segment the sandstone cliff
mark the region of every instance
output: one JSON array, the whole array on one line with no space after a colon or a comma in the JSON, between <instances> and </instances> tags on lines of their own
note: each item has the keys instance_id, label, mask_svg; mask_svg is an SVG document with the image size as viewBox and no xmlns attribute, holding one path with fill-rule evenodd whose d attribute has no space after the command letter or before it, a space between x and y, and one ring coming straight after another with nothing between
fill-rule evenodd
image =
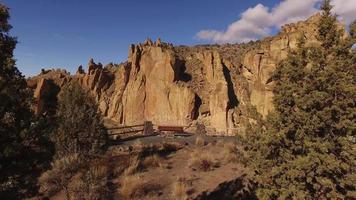
<instances>
[{"instance_id":1,"label":"sandstone cliff","mask_svg":"<svg viewBox=\"0 0 356 200\"><path fill-rule=\"evenodd\" d=\"M243 134L247 125L259 119L259 115L265 117L273 108L272 97L273 82L269 81L270 75L282 59L286 57L288 51L296 47L297 42L300 36L304 36L310 45L317 43L315 37L319 15L315 15L306 21L284 26L277 36L246 44L204 45L190 47L184 46L174 46L163 42L158 39L155 43L148 39L143 44L133 45L130 48L127 62L117 65L109 65L104 67L100 64L96 64L92 59L89 62L86 74L80 65L76 74L72 76L63 71L53 70L39 75L28 80L29 86L34 89L38 104L36 109L39 113L47 111L53 105L45 102L48 96L53 96L53 91L57 87L59 92L62 87L74 81L79 82L85 89L96 97L100 110L104 116L115 121L119 124L136 124L148 120L159 125L176 125L189 126L193 129L195 125L201 123L205 125L208 133L229 135Z\"/></svg>"}]
</instances>

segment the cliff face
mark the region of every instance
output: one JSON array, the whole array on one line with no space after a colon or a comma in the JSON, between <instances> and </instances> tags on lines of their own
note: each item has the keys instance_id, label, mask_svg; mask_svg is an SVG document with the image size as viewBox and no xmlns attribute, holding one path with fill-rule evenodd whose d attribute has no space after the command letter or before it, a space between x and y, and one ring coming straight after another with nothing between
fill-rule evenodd
<instances>
[{"instance_id":1,"label":"cliff face","mask_svg":"<svg viewBox=\"0 0 356 200\"><path fill-rule=\"evenodd\" d=\"M274 71L277 65L287 54L289 50L295 48L299 37L303 34L310 46L316 43L315 37L319 15L315 15L306 21L284 26L278 36L267 38L261 41L238 45L208 45L188 47L184 46L173 46L158 40L154 43L148 40L141 44L130 46L128 62L115 66L111 65L104 67L100 64L96 64L91 60L88 65L87 73L80 67L76 74L72 76L62 71L54 70L41 74L28 80L29 86L34 89L38 103L36 111L40 113L48 110L52 104L46 104L46 96L53 96L53 90L57 87L59 92L61 88L74 81L78 82L89 92L95 96L102 114L120 124L136 124L148 120L159 125L181 125L194 127L198 123L205 124L208 133L228 135L243 134L247 124L256 122L260 113L264 118L273 108L272 99L273 82L269 81L270 74Z\"/></svg>"},{"instance_id":2,"label":"cliff face","mask_svg":"<svg viewBox=\"0 0 356 200\"><path fill-rule=\"evenodd\" d=\"M250 96L251 104L256 106L258 112L265 116L267 115L269 111L273 110L273 106L272 101L273 95L272 91L273 87L273 82L269 82L270 75L275 69L278 63L288 55L288 51L297 47L298 40L302 35L307 42L307 45L313 45L317 43L317 39L316 38L319 15L314 15L306 21L293 24L285 25L277 36L266 39L262 43L259 48L246 53L243 60L243 67L242 74L248 79L251 92Z\"/></svg>"},{"instance_id":3,"label":"cliff face","mask_svg":"<svg viewBox=\"0 0 356 200\"><path fill-rule=\"evenodd\" d=\"M154 45L149 40L145 44L132 46L129 55L130 70L128 82L124 91L122 100L123 112L121 123L128 124L142 123L142 121L147 120L152 121L157 124L166 124L187 125L190 121L194 119L196 109L194 92L187 87L183 85L178 84L182 70L184 66L175 56L173 51L169 46L163 47L158 40Z\"/></svg>"}]
</instances>

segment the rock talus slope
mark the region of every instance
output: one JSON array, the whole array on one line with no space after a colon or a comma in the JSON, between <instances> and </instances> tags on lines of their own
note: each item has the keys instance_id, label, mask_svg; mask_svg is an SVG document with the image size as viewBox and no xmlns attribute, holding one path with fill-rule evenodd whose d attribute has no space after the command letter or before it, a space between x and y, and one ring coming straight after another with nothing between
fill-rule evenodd
<instances>
[{"instance_id":1,"label":"rock talus slope","mask_svg":"<svg viewBox=\"0 0 356 200\"><path fill-rule=\"evenodd\" d=\"M80 67L75 75L70 75L62 70L54 70L46 71L28 80L29 87L34 89L37 102L36 112L41 113L46 112L54 105L45 101L52 101L61 89L72 82L78 82L82 87L95 96L102 114L106 117L115 121L119 124L133 125L148 120L158 125L174 125L194 127L199 124L204 124L208 133L226 135L243 134L247 124L255 123L259 116L265 117L273 108L273 82L269 80L271 74L282 59L286 57L288 51L296 47L299 37L304 36L309 45L315 45L317 25L320 15L316 14L306 21L283 26L279 35L246 44L207 45L191 46L175 46L162 42L159 38L155 43L148 39L143 44L131 45L127 62L116 65L110 64L104 67L100 63L96 64L93 60L89 61L87 73Z\"/></svg>"}]
</instances>

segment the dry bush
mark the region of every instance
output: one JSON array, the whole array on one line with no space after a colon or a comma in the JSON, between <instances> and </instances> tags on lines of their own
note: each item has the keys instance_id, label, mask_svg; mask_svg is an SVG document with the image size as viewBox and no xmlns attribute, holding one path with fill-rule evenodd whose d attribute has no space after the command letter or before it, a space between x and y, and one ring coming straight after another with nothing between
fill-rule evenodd
<instances>
[{"instance_id":1,"label":"dry bush","mask_svg":"<svg viewBox=\"0 0 356 200\"><path fill-rule=\"evenodd\" d=\"M238 152L236 144L232 143L234 142L228 142L230 143L225 143L223 149L223 153L222 151L224 161L227 163L234 162L238 162Z\"/></svg>"},{"instance_id":2,"label":"dry bush","mask_svg":"<svg viewBox=\"0 0 356 200\"><path fill-rule=\"evenodd\" d=\"M156 154L149 156L144 159L142 163L142 164L146 169L152 167L162 167L163 165L163 159L159 156Z\"/></svg>"},{"instance_id":3,"label":"dry bush","mask_svg":"<svg viewBox=\"0 0 356 200\"><path fill-rule=\"evenodd\" d=\"M194 150L191 154L191 156L188 162L189 167L193 168L195 170L209 171L218 166L218 163L214 157L213 159L213 156L205 152L203 152L200 150Z\"/></svg>"},{"instance_id":4,"label":"dry bush","mask_svg":"<svg viewBox=\"0 0 356 200\"><path fill-rule=\"evenodd\" d=\"M78 154L73 154L71 155L70 155L54 161L52 164L52 169L47 171L40 176L39 181L40 188L40 192L47 196L52 196L58 192L63 189L67 194L68 192L68 184L70 180L80 167L82 163L82 161L80 158Z\"/></svg>"},{"instance_id":5,"label":"dry bush","mask_svg":"<svg viewBox=\"0 0 356 200\"><path fill-rule=\"evenodd\" d=\"M128 166L124 171L123 174L127 176L128 175L132 175L145 169L147 169L153 167L163 167L163 158L161 157L157 154L150 154L146 156L144 155L139 154L139 155L132 157Z\"/></svg>"},{"instance_id":6,"label":"dry bush","mask_svg":"<svg viewBox=\"0 0 356 200\"><path fill-rule=\"evenodd\" d=\"M121 195L127 199L133 198L136 192L140 190L143 186L145 182L144 181L139 175L131 175L133 176L127 175L126 177L126 174L123 178L121 185L122 184L120 191Z\"/></svg>"},{"instance_id":7,"label":"dry bush","mask_svg":"<svg viewBox=\"0 0 356 200\"><path fill-rule=\"evenodd\" d=\"M126 199L140 199L140 197L155 195L156 195L161 191L162 187L162 186L158 184L154 184L144 180L139 174L135 174L137 175L125 176L123 177L120 190L120 194Z\"/></svg>"},{"instance_id":8,"label":"dry bush","mask_svg":"<svg viewBox=\"0 0 356 200\"><path fill-rule=\"evenodd\" d=\"M94 200L107 199L109 195L109 189L107 185L108 180L107 179L107 169L105 166L101 166L97 165L97 166L92 167L82 174L79 179L76 179L72 185L71 189L71 199L84 200Z\"/></svg>"},{"instance_id":9,"label":"dry bush","mask_svg":"<svg viewBox=\"0 0 356 200\"><path fill-rule=\"evenodd\" d=\"M133 156L135 157L131 157L130 160L129 166L124 170L123 174L126 176L134 174L140 170L141 162L138 156Z\"/></svg>"},{"instance_id":10,"label":"dry bush","mask_svg":"<svg viewBox=\"0 0 356 200\"><path fill-rule=\"evenodd\" d=\"M189 186L185 180L180 178L173 184L172 193L173 197L177 200L184 200L188 198L188 191L190 187Z\"/></svg>"},{"instance_id":11,"label":"dry bush","mask_svg":"<svg viewBox=\"0 0 356 200\"><path fill-rule=\"evenodd\" d=\"M153 144L145 145L138 141L133 145L136 151L141 158L149 156L154 154L165 155L183 148L184 146L183 144L176 142L164 142L161 144Z\"/></svg>"},{"instance_id":12,"label":"dry bush","mask_svg":"<svg viewBox=\"0 0 356 200\"><path fill-rule=\"evenodd\" d=\"M169 153L177 151L183 148L185 146L181 143L177 142L164 142L161 147L160 150L160 152L165 153Z\"/></svg>"},{"instance_id":13,"label":"dry bush","mask_svg":"<svg viewBox=\"0 0 356 200\"><path fill-rule=\"evenodd\" d=\"M206 143L203 137L201 136L197 136L195 142L196 146L204 146Z\"/></svg>"}]
</instances>

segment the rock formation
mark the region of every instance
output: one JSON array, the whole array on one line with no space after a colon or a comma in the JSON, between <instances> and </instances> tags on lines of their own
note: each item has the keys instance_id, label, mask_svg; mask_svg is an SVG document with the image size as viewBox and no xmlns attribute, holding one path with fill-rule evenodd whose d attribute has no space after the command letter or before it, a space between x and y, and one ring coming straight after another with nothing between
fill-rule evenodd
<instances>
[{"instance_id":1,"label":"rock formation","mask_svg":"<svg viewBox=\"0 0 356 200\"><path fill-rule=\"evenodd\" d=\"M130 77L123 95L122 100L123 112L122 123L129 124L141 123L145 120L149 120L156 124L179 125L187 125L189 121L194 120L195 102L195 96L194 92L185 86L177 84L179 80L182 67L183 67L170 48L155 46L150 42L147 42L143 45L133 45L130 50L128 62L131 63Z\"/></svg>"},{"instance_id":2,"label":"rock formation","mask_svg":"<svg viewBox=\"0 0 356 200\"><path fill-rule=\"evenodd\" d=\"M303 35L310 46L317 44L315 36L320 15L316 14L306 21L293 24L285 25L277 36L246 44L204 45L190 47L184 46L175 46L163 42L159 39L154 43L148 38L143 44L131 45L129 50L128 61L119 65L110 65L103 67L100 63L96 64L92 59L89 61L87 73L80 66L76 74L72 76L62 71L53 70L29 79L28 83L35 91L35 96L39 102L37 112L45 112L47 104L43 103L42 95L55 86L61 87L74 81L78 82L96 98L101 112L104 116L121 124L131 125L140 124L147 120L159 125L176 125L193 127L198 124L204 124L209 134L221 134L226 135L243 134L246 126L267 115L273 109L272 98L273 82L269 80L271 74L282 59L286 57L288 51L296 47L298 39ZM46 84L48 80L52 81L53 85Z\"/></svg>"}]
</instances>

